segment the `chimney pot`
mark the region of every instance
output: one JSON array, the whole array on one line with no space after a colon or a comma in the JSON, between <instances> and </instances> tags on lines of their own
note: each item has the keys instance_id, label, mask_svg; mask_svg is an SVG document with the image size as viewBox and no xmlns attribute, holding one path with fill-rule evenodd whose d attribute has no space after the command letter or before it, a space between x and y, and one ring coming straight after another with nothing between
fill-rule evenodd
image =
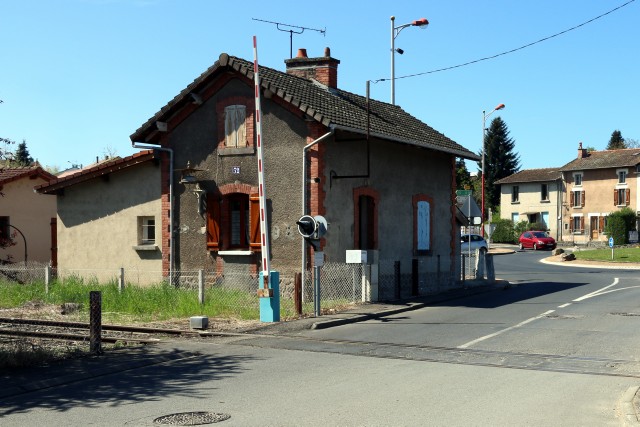
<instances>
[{"instance_id":1,"label":"chimney pot","mask_svg":"<svg viewBox=\"0 0 640 427\"><path fill-rule=\"evenodd\" d=\"M326 57L330 57L331 55L330 49L329 47L325 47L324 52L324 56Z\"/></svg>"},{"instance_id":2,"label":"chimney pot","mask_svg":"<svg viewBox=\"0 0 640 427\"><path fill-rule=\"evenodd\" d=\"M307 52L305 48L299 48L297 54L296 58L307 58Z\"/></svg>"}]
</instances>

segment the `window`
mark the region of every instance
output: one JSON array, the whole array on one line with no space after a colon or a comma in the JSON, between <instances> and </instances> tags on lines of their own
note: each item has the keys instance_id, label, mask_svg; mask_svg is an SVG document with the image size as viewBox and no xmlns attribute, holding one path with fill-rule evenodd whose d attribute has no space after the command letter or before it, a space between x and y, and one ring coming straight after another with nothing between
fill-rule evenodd
<instances>
[{"instance_id":1,"label":"window","mask_svg":"<svg viewBox=\"0 0 640 427\"><path fill-rule=\"evenodd\" d=\"M519 214L517 213L512 213L512 221L515 225L516 224L519 222Z\"/></svg>"},{"instance_id":2,"label":"window","mask_svg":"<svg viewBox=\"0 0 640 427\"><path fill-rule=\"evenodd\" d=\"M584 229L584 217L578 216L574 216L576 217L572 217L570 227L571 225L571 232L578 234L582 234Z\"/></svg>"},{"instance_id":3,"label":"window","mask_svg":"<svg viewBox=\"0 0 640 427\"><path fill-rule=\"evenodd\" d=\"M257 194L231 193L221 197L215 194L207 193L207 249L216 251L229 249L234 250L242 250L261 251L261 246L259 211L259 199Z\"/></svg>"},{"instance_id":4,"label":"window","mask_svg":"<svg viewBox=\"0 0 640 427\"><path fill-rule=\"evenodd\" d=\"M580 190L575 190L570 192L570 203L572 207L579 208L584 207L585 203L585 192Z\"/></svg>"},{"instance_id":5,"label":"window","mask_svg":"<svg viewBox=\"0 0 640 427\"><path fill-rule=\"evenodd\" d=\"M519 186L513 186L512 188L511 201L512 203L516 203L519 202Z\"/></svg>"},{"instance_id":6,"label":"window","mask_svg":"<svg viewBox=\"0 0 640 427\"><path fill-rule=\"evenodd\" d=\"M431 248L431 209L433 205L430 197L423 195L418 195L413 197L414 232L414 250L419 254L426 254Z\"/></svg>"},{"instance_id":7,"label":"window","mask_svg":"<svg viewBox=\"0 0 640 427\"><path fill-rule=\"evenodd\" d=\"M358 187L353 189L353 210L354 214L353 243L353 248L363 250L378 249L378 209L379 196L376 190L370 187ZM413 246L416 247L415 221L416 215L415 216L416 203L414 195L414 202L413 206L414 212L414 238Z\"/></svg>"},{"instance_id":8,"label":"window","mask_svg":"<svg viewBox=\"0 0 640 427\"><path fill-rule=\"evenodd\" d=\"M618 173L618 183L620 184L624 184L626 183L626 179L627 171L625 170L619 170Z\"/></svg>"},{"instance_id":9,"label":"window","mask_svg":"<svg viewBox=\"0 0 640 427\"><path fill-rule=\"evenodd\" d=\"M8 240L11 240L10 232L9 227L10 229L10 218L7 216L0 216L0 242L4 242Z\"/></svg>"},{"instance_id":10,"label":"window","mask_svg":"<svg viewBox=\"0 0 640 427\"><path fill-rule=\"evenodd\" d=\"M155 217L138 217L138 224L139 232L138 241L139 245L155 245Z\"/></svg>"},{"instance_id":11,"label":"window","mask_svg":"<svg viewBox=\"0 0 640 427\"><path fill-rule=\"evenodd\" d=\"M247 145L245 124L246 114L246 106L242 105L233 105L225 107L224 112L225 140L225 146L232 148L246 147Z\"/></svg>"},{"instance_id":12,"label":"window","mask_svg":"<svg viewBox=\"0 0 640 427\"><path fill-rule=\"evenodd\" d=\"M544 201L549 201L549 195L548 188L548 184L541 184L541 200Z\"/></svg>"},{"instance_id":13,"label":"window","mask_svg":"<svg viewBox=\"0 0 640 427\"><path fill-rule=\"evenodd\" d=\"M375 202L372 196L362 195L358 198L359 208L359 234L358 249L364 250L369 249L374 249L374 222Z\"/></svg>"},{"instance_id":14,"label":"window","mask_svg":"<svg viewBox=\"0 0 640 427\"><path fill-rule=\"evenodd\" d=\"M618 189L614 189L614 205L619 206L628 206L630 203L630 189L626 188L622 188Z\"/></svg>"},{"instance_id":15,"label":"window","mask_svg":"<svg viewBox=\"0 0 640 427\"><path fill-rule=\"evenodd\" d=\"M582 173L577 173L573 175L574 179L574 185L577 186L581 186L582 184Z\"/></svg>"}]
</instances>

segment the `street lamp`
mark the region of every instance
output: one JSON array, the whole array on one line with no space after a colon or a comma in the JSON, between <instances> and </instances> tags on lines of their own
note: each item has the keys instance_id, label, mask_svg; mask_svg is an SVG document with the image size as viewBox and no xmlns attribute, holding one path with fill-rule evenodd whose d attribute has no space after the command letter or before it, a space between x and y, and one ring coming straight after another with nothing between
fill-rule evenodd
<instances>
[{"instance_id":1,"label":"street lamp","mask_svg":"<svg viewBox=\"0 0 640 427\"><path fill-rule=\"evenodd\" d=\"M426 18L422 18L418 20L415 20L410 23L394 27L395 16L390 16L391 22L391 104L395 106L395 54L396 50L399 54L405 53L401 48L395 49L395 39L404 28L411 26L416 26L422 29L426 29L429 23L429 22Z\"/></svg>"},{"instance_id":2,"label":"street lamp","mask_svg":"<svg viewBox=\"0 0 640 427\"><path fill-rule=\"evenodd\" d=\"M486 143L485 139L486 125L486 119L494 112L505 108L505 104L500 104L487 114L485 110L483 110L482 140L482 162L481 166L482 170L481 183L481 234L484 238L485 201L485 147Z\"/></svg>"}]
</instances>

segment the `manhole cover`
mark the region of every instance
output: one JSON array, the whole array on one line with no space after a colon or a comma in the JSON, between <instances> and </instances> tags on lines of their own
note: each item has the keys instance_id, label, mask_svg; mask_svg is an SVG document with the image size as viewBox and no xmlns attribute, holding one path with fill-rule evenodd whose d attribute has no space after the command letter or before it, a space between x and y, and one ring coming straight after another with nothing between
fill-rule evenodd
<instances>
[{"instance_id":1,"label":"manhole cover","mask_svg":"<svg viewBox=\"0 0 640 427\"><path fill-rule=\"evenodd\" d=\"M183 413L179 413L162 416L155 419L154 424L183 426L190 426L217 423L229 419L230 415L221 413L203 412L187 412Z\"/></svg>"}]
</instances>

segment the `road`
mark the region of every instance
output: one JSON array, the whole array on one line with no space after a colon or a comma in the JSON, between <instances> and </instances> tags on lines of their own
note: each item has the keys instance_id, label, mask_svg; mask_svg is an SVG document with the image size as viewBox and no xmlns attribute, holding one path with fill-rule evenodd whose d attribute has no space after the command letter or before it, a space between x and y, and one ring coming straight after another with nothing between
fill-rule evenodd
<instances>
[{"instance_id":1,"label":"road","mask_svg":"<svg viewBox=\"0 0 640 427\"><path fill-rule=\"evenodd\" d=\"M640 385L640 352L638 334L640 327L640 279L636 271L584 269L539 263L548 253L528 251L496 257L496 275L513 283L510 287L384 318L323 330L302 330L266 336L260 335L168 344L156 350L164 354L166 362L21 395L0 404L0 426L45 425L153 425L153 420L163 415L192 411L205 411L228 414L231 418L219 424L227 426L360 426L480 425L495 426L532 425L577 426L581 425L616 426L621 424L617 404L628 387Z\"/></svg>"}]
</instances>

